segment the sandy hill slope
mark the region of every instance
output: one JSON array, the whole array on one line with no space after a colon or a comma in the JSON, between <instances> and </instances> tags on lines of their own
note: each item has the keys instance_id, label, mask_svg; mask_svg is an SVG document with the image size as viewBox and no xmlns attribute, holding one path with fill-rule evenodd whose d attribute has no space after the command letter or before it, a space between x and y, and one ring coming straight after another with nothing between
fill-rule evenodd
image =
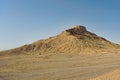
<instances>
[{"instance_id":1,"label":"sandy hill slope","mask_svg":"<svg viewBox=\"0 0 120 80\"><path fill-rule=\"evenodd\" d=\"M77 54L75 55L82 54L93 54L98 52L103 53L110 52L114 50L114 51L118 49L120 49L120 46L109 41L104 38L101 37L96 35L97 34L92 33L88 31L87 31L86 27L78 25L79 26L75 26L70 29L64 31L60 34L56 36L48 38L49 39L41 40L37 41L31 44L25 45L18 48L13 49L5 51L0 52L0 55L5 55L22 54L41 54L56 53L56 54L58 53L65 54L63 53L68 54Z\"/></svg>"}]
</instances>

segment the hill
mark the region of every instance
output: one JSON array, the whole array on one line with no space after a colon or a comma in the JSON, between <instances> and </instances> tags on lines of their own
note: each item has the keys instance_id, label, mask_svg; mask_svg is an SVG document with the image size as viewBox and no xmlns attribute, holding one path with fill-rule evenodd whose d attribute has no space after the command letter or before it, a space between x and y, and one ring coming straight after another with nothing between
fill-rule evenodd
<instances>
[{"instance_id":1,"label":"hill","mask_svg":"<svg viewBox=\"0 0 120 80\"><path fill-rule=\"evenodd\" d=\"M81 54L98 54L96 53L102 54L104 53L113 51L115 48L115 52L118 49L120 49L120 45L118 45L109 41L104 38L97 35L91 32L87 31L86 27L84 26L79 25L75 26L70 29L68 29L64 31L60 34L56 36L48 38L49 39L41 40L37 41L31 44L26 45L13 49L5 51L0 52L0 55L10 55L27 54L48 54L53 53L70 54L78 55Z\"/></svg>"},{"instance_id":2,"label":"hill","mask_svg":"<svg viewBox=\"0 0 120 80\"><path fill-rule=\"evenodd\" d=\"M39 40L30 44L26 45L13 49L0 52L0 80L120 80L120 45L111 42L106 39L88 31L85 26L80 26L78 25L64 31L58 35L43 40Z\"/></svg>"}]
</instances>

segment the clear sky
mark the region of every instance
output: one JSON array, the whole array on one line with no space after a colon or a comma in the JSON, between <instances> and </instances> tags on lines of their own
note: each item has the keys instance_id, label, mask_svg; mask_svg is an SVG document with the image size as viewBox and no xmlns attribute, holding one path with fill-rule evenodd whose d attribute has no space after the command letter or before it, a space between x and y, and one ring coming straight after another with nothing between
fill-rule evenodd
<instances>
[{"instance_id":1,"label":"clear sky","mask_svg":"<svg viewBox=\"0 0 120 80\"><path fill-rule=\"evenodd\" d=\"M37 40L42 39L59 34L62 31L69 28L74 25L82 25L87 26L87 29L92 32L97 34L98 35L106 38L111 41L116 43L120 43L120 0L0 0L0 50L3 50L13 48L26 44L28 44Z\"/></svg>"}]
</instances>

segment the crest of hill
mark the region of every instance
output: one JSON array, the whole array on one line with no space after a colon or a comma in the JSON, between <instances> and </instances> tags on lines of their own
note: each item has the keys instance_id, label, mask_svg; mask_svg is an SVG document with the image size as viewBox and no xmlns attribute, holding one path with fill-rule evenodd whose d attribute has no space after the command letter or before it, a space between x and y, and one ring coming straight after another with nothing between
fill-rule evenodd
<instances>
[{"instance_id":1,"label":"crest of hill","mask_svg":"<svg viewBox=\"0 0 120 80\"><path fill-rule=\"evenodd\" d=\"M100 37L95 34L88 31L87 30L85 26L82 26L78 25L76 26L75 26L70 29L68 29L64 31L60 34L56 36L48 38L49 39L41 40L37 41L31 44L25 45L18 48L13 49L5 51L0 52L0 55L13 55L17 54L15 55L22 54L41 54L39 55L53 53L60 54L58 53L67 54L93 54L109 52L112 50L110 49L116 49L114 50L120 49L120 46L109 41L104 38Z\"/></svg>"}]
</instances>

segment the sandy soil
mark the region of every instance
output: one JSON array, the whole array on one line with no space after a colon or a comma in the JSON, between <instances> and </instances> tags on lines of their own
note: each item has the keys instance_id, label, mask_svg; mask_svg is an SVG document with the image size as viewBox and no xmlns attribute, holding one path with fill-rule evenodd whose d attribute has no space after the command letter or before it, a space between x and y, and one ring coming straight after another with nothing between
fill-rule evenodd
<instances>
[{"instance_id":1,"label":"sandy soil","mask_svg":"<svg viewBox=\"0 0 120 80\"><path fill-rule=\"evenodd\" d=\"M26 55L12 56L0 57L0 80L120 80L120 55L116 54L103 55L93 56L86 56L82 55L78 56L70 56L64 55L60 54L62 55L47 56L33 55ZM117 78L114 77L116 77L117 75ZM113 77L111 77L112 75Z\"/></svg>"}]
</instances>

